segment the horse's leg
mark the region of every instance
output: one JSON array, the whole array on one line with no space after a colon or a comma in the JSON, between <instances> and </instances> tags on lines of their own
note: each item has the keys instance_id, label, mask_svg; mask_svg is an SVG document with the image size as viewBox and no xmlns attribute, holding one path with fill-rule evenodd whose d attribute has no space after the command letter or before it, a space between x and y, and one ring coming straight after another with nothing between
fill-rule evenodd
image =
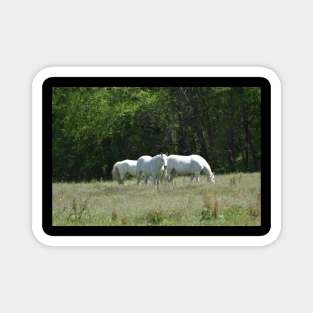
<instances>
[{"instance_id":1,"label":"horse's leg","mask_svg":"<svg viewBox=\"0 0 313 313\"><path fill-rule=\"evenodd\" d=\"M157 189L157 191L159 191L159 187L160 179L159 175L158 175L154 177L154 185L156 185Z\"/></svg>"},{"instance_id":2,"label":"horse's leg","mask_svg":"<svg viewBox=\"0 0 313 313\"><path fill-rule=\"evenodd\" d=\"M171 177L172 176L168 175L166 177L167 182L171 182Z\"/></svg>"},{"instance_id":3,"label":"horse's leg","mask_svg":"<svg viewBox=\"0 0 313 313\"><path fill-rule=\"evenodd\" d=\"M174 181L175 175L174 173L171 173L170 180L172 184L173 185L174 185Z\"/></svg>"},{"instance_id":4,"label":"horse's leg","mask_svg":"<svg viewBox=\"0 0 313 313\"><path fill-rule=\"evenodd\" d=\"M118 182L120 185L123 184L123 177L119 171L118 178Z\"/></svg>"},{"instance_id":5,"label":"horse's leg","mask_svg":"<svg viewBox=\"0 0 313 313\"><path fill-rule=\"evenodd\" d=\"M121 175L120 173L120 178L121 184L125 184L124 183L125 174L123 172Z\"/></svg>"},{"instance_id":6,"label":"horse's leg","mask_svg":"<svg viewBox=\"0 0 313 313\"><path fill-rule=\"evenodd\" d=\"M144 180L145 184L147 185L149 177L148 175L145 175Z\"/></svg>"},{"instance_id":7,"label":"horse's leg","mask_svg":"<svg viewBox=\"0 0 313 313\"><path fill-rule=\"evenodd\" d=\"M158 186L160 181L160 179L159 175L153 175L152 178L153 183L155 186L156 184L158 188Z\"/></svg>"},{"instance_id":8,"label":"horse's leg","mask_svg":"<svg viewBox=\"0 0 313 313\"><path fill-rule=\"evenodd\" d=\"M137 185L139 185L141 178L141 173L139 173L141 172L137 173Z\"/></svg>"},{"instance_id":9,"label":"horse's leg","mask_svg":"<svg viewBox=\"0 0 313 313\"><path fill-rule=\"evenodd\" d=\"M196 172L198 173L195 173L195 180L197 183L200 182L200 172Z\"/></svg>"}]
</instances>

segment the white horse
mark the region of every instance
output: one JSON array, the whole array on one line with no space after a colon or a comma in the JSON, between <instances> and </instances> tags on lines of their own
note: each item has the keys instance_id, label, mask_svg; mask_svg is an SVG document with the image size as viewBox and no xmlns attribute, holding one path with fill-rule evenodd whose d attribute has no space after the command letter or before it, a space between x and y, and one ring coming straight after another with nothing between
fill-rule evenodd
<instances>
[{"instance_id":1,"label":"white horse","mask_svg":"<svg viewBox=\"0 0 313 313\"><path fill-rule=\"evenodd\" d=\"M191 175L191 180L196 180L196 182L200 182L200 175L203 171L207 176L209 181L215 184L215 177L207 161L202 157L198 155L183 156L181 155L170 155L167 159L167 166L168 180L172 182L175 175Z\"/></svg>"},{"instance_id":2,"label":"white horse","mask_svg":"<svg viewBox=\"0 0 313 313\"><path fill-rule=\"evenodd\" d=\"M115 163L112 170L112 174L113 180L117 180L119 184L123 184L126 174L128 174L135 177L136 175L136 171L137 161L133 160L122 160L124 161L119 161Z\"/></svg>"},{"instance_id":3,"label":"white horse","mask_svg":"<svg viewBox=\"0 0 313 313\"><path fill-rule=\"evenodd\" d=\"M154 184L159 186L160 180L164 175L167 165L167 157L165 154L161 153L153 157L145 155L140 157L137 161L137 184L139 184L142 177L144 177L145 184L147 184L149 177L151 176Z\"/></svg>"}]
</instances>

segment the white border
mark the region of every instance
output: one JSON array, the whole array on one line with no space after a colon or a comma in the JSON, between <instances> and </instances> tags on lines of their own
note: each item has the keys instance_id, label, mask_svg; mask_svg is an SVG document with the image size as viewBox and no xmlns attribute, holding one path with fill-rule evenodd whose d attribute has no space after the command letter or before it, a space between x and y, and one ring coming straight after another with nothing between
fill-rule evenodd
<instances>
[{"instance_id":1,"label":"white border","mask_svg":"<svg viewBox=\"0 0 313 313\"><path fill-rule=\"evenodd\" d=\"M50 67L42 70L35 76L32 86L32 228L34 236L42 243L51 246L262 246L270 244L278 238L281 230L281 147L282 140L281 135L281 83L274 71L264 67ZM271 183L271 231L264 236L148 236L51 236L46 234L42 228L42 84L48 77L63 77L143 77L147 76L164 77L179 76L208 77L264 77L271 83Z\"/></svg>"}]
</instances>

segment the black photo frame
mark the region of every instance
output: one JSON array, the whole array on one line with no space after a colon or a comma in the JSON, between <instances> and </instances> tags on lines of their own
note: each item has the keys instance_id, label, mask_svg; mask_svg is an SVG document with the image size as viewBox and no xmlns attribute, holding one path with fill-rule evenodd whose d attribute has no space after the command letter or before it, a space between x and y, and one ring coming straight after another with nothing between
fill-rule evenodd
<instances>
[{"instance_id":1,"label":"black photo frame","mask_svg":"<svg viewBox=\"0 0 313 313\"><path fill-rule=\"evenodd\" d=\"M44 232L50 236L264 236L270 231L271 227L271 84L266 78L260 77L50 77L45 80L42 85L42 227ZM204 86L211 87L261 87L261 92L261 211L261 226L52 226L52 91L53 87L109 87L107 86L124 87L144 87L153 86L161 87L165 86L178 87Z\"/></svg>"}]
</instances>

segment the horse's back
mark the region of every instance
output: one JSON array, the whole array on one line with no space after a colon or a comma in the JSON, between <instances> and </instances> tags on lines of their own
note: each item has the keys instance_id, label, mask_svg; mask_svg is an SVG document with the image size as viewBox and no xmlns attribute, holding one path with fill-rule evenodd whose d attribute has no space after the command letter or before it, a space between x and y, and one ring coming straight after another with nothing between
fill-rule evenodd
<instances>
[{"instance_id":1,"label":"horse's back","mask_svg":"<svg viewBox=\"0 0 313 313\"><path fill-rule=\"evenodd\" d=\"M138 158L136 167L137 171L137 172L140 171L146 170L144 169L148 166L147 165L152 158L151 156L145 155Z\"/></svg>"},{"instance_id":2,"label":"horse's back","mask_svg":"<svg viewBox=\"0 0 313 313\"><path fill-rule=\"evenodd\" d=\"M131 166L136 166L137 164L137 160L129 160Z\"/></svg>"},{"instance_id":3,"label":"horse's back","mask_svg":"<svg viewBox=\"0 0 313 313\"><path fill-rule=\"evenodd\" d=\"M131 168L136 167L137 163L137 162L136 160L132 160L126 159L128 160L124 160L123 163L123 164L127 165L126 166Z\"/></svg>"},{"instance_id":4,"label":"horse's back","mask_svg":"<svg viewBox=\"0 0 313 313\"><path fill-rule=\"evenodd\" d=\"M133 160L127 160L129 159L125 160L124 160L116 162L113 166L112 174L118 170L120 174L120 175L124 176L127 172L128 173L133 176L136 176L136 167L137 161Z\"/></svg>"},{"instance_id":5,"label":"horse's back","mask_svg":"<svg viewBox=\"0 0 313 313\"><path fill-rule=\"evenodd\" d=\"M190 156L176 155L170 155L167 159L168 164L169 162L173 164L180 164L178 163L186 164L190 163Z\"/></svg>"},{"instance_id":6,"label":"horse's back","mask_svg":"<svg viewBox=\"0 0 313 313\"><path fill-rule=\"evenodd\" d=\"M203 162L207 162L202 156L195 154L190 155L191 158L198 160L202 162L205 161Z\"/></svg>"},{"instance_id":7,"label":"horse's back","mask_svg":"<svg viewBox=\"0 0 313 313\"><path fill-rule=\"evenodd\" d=\"M115 164L119 163L118 164L118 166L121 166L125 168L132 167L134 167L135 166L136 168L137 162L138 161L130 160L127 159L127 160L120 161Z\"/></svg>"},{"instance_id":8,"label":"horse's back","mask_svg":"<svg viewBox=\"0 0 313 313\"><path fill-rule=\"evenodd\" d=\"M190 156L176 155L170 155L167 160L168 171L170 172L173 170L174 170L179 174L189 174L193 172L192 163L192 158L191 160Z\"/></svg>"},{"instance_id":9,"label":"horse's back","mask_svg":"<svg viewBox=\"0 0 313 313\"><path fill-rule=\"evenodd\" d=\"M138 157L137 164L138 165L139 165L149 162L152 158L151 156L145 155L143 157L142 155L139 159Z\"/></svg>"},{"instance_id":10,"label":"horse's back","mask_svg":"<svg viewBox=\"0 0 313 313\"><path fill-rule=\"evenodd\" d=\"M133 175L131 176L136 176L136 172L137 162L136 160L128 160L128 159L124 161L125 168L129 174Z\"/></svg>"}]
</instances>

